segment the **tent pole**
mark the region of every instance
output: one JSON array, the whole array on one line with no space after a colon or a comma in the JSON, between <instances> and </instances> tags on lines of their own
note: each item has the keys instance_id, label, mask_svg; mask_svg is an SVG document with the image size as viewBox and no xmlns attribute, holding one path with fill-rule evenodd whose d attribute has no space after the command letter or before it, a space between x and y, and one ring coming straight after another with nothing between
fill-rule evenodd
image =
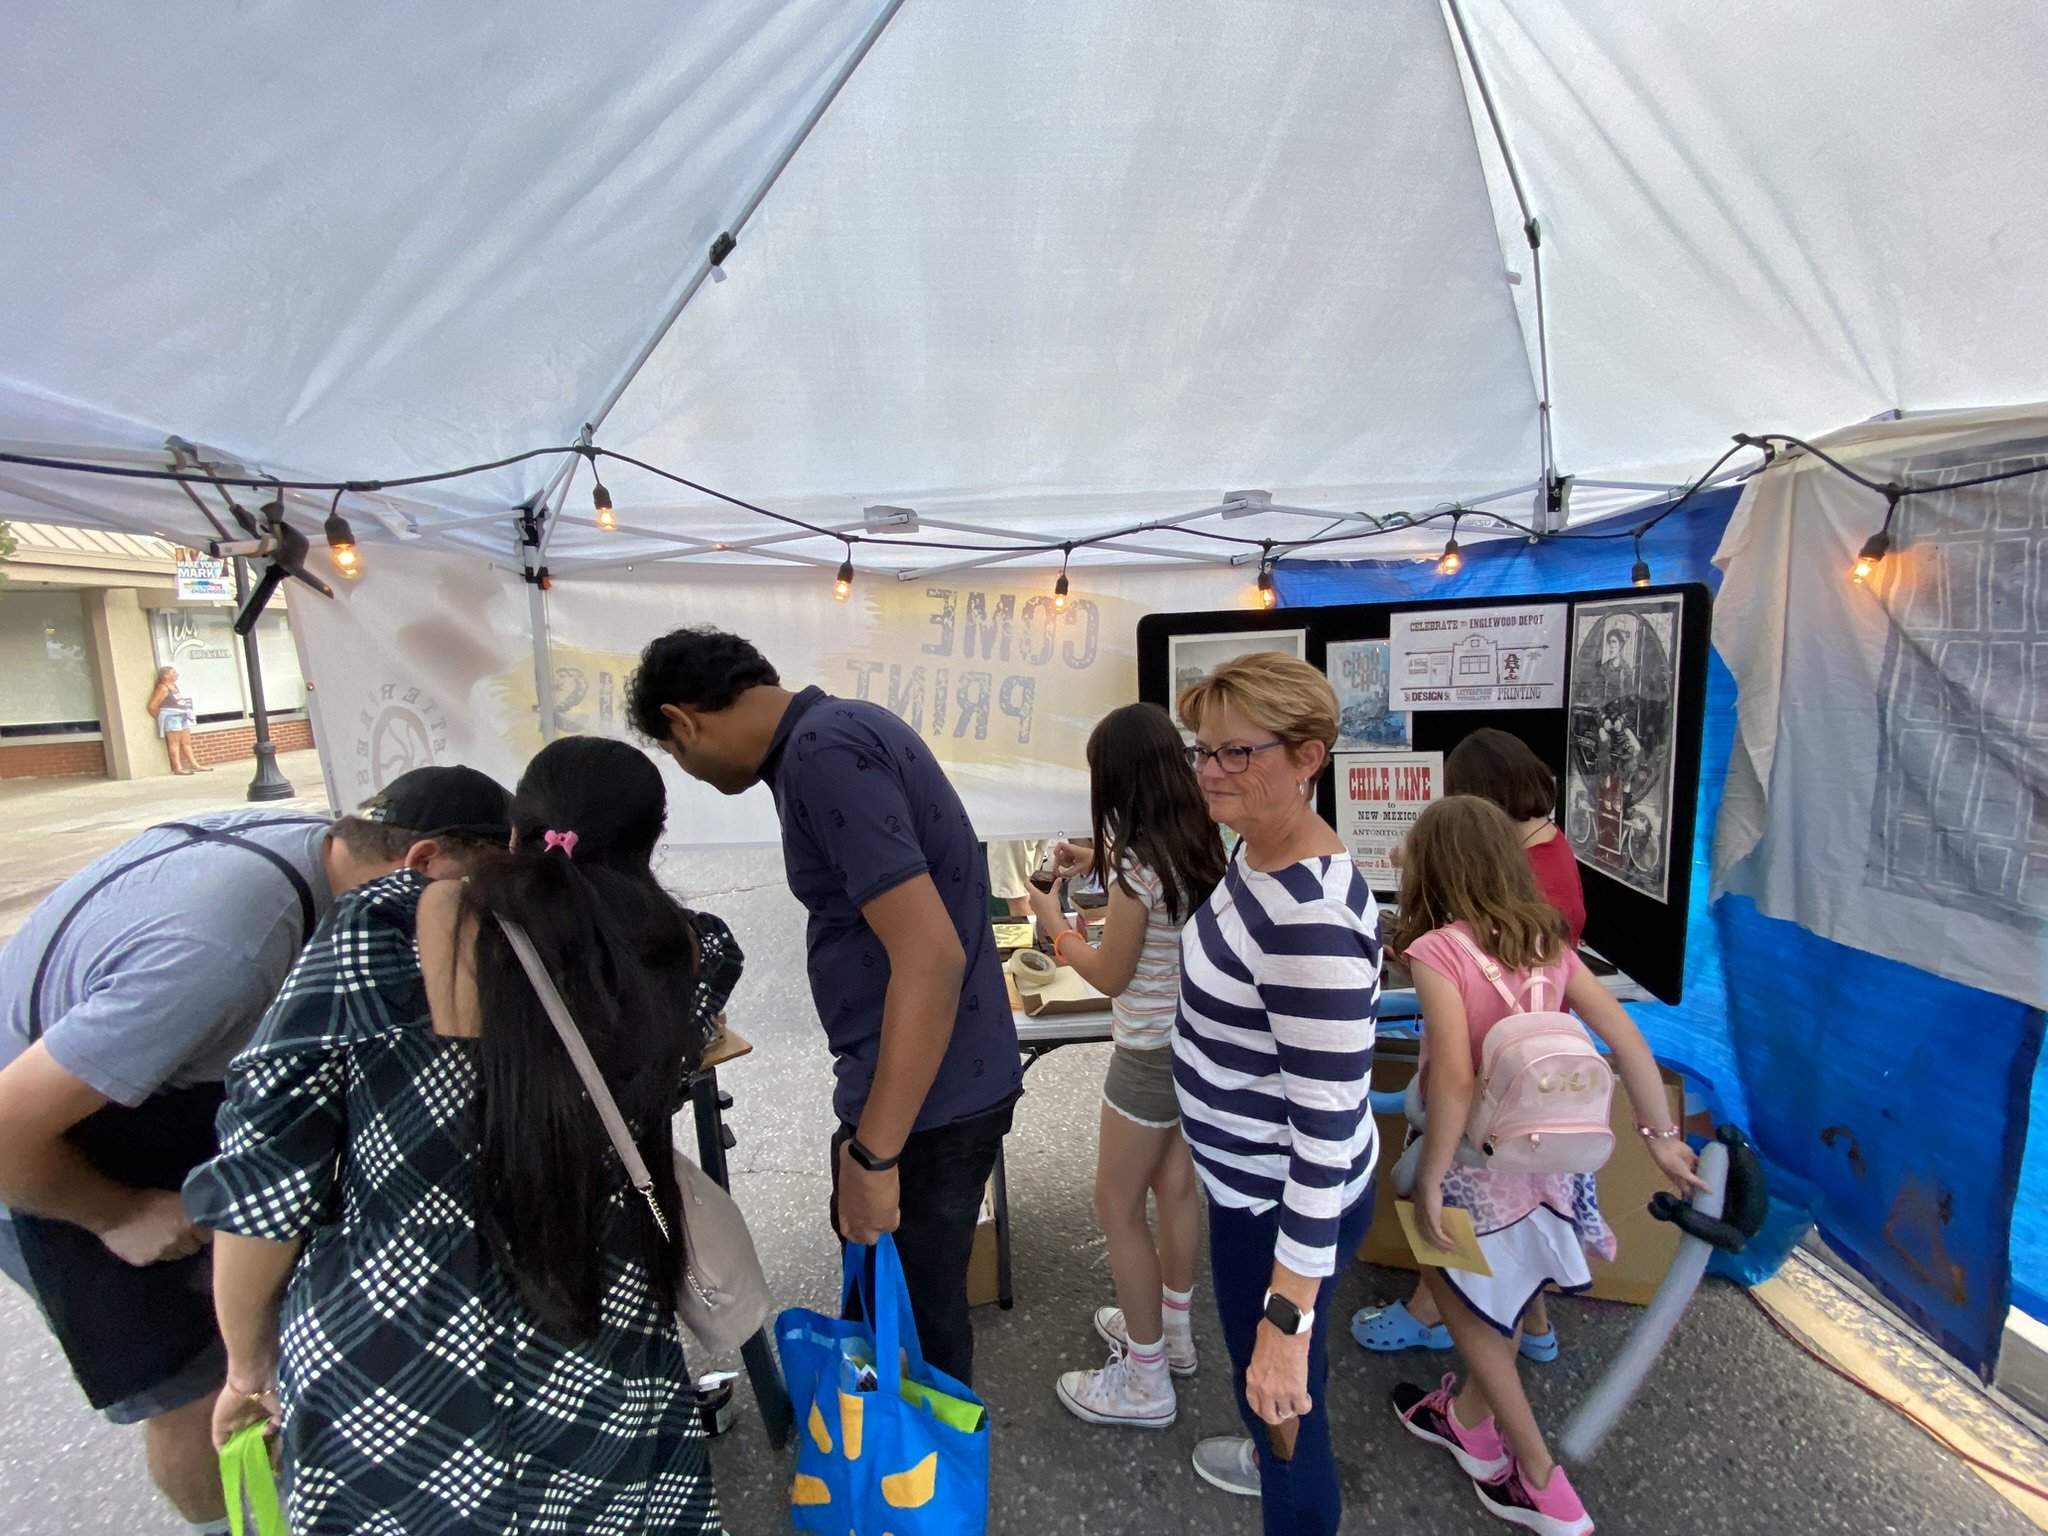
<instances>
[{"instance_id":1,"label":"tent pole","mask_svg":"<svg viewBox=\"0 0 2048 1536\"><path fill-rule=\"evenodd\" d=\"M595 408L580 425L591 431L601 426L715 268L723 262L751 218L900 9L904 0L887 0L843 66L821 94L783 151L706 255L636 355ZM544 503L551 498L571 466L560 467L539 500ZM541 552L544 556L552 525L542 532Z\"/></svg>"},{"instance_id":2,"label":"tent pole","mask_svg":"<svg viewBox=\"0 0 2048 1536\"><path fill-rule=\"evenodd\" d=\"M1556 470L1551 429L1552 405L1548 350L1546 305L1541 256L1541 226L1533 211L1484 69L1474 48L1458 0L1442 0L1456 32L1503 161L1523 222L1523 231L1529 247L1536 317L1537 379L1538 386L1540 478L1534 527L1550 532L1550 491Z\"/></svg>"}]
</instances>

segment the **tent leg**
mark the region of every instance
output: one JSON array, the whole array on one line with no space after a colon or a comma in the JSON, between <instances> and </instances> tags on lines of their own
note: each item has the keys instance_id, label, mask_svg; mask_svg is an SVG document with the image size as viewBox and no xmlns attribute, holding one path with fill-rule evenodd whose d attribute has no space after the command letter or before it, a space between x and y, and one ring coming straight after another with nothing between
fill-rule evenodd
<instances>
[{"instance_id":1,"label":"tent leg","mask_svg":"<svg viewBox=\"0 0 2048 1536\"><path fill-rule=\"evenodd\" d=\"M546 594L537 582L529 582L529 605L539 722L543 745L553 742L558 734L555 710L554 670L549 636Z\"/></svg>"}]
</instances>

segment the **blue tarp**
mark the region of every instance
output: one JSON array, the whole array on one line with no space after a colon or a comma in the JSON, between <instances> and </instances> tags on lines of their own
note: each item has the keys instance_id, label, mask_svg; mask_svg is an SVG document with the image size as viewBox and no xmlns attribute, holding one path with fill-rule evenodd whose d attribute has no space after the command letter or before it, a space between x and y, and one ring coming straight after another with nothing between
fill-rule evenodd
<instances>
[{"instance_id":1,"label":"blue tarp","mask_svg":"<svg viewBox=\"0 0 2048 1536\"><path fill-rule=\"evenodd\" d=\"M1711 845L1734 727L1734 680L1716 656L1710 664L1684 1002L1631 1008L1660 1057L1704 1085L1718 1117L1746 1127L1769 1161L1775 1195L1813 1212L1827 1241L1952 1353L1986 1375L1997 1357L2015 1251L2024 1259L2022 1296L2048 1289L2048 1145L2030 1160L2024 1238L2012 1237L2043 1016L2034 1010L1820 938L1792 924L1766 918L1740 897L1708 905ZM1467 549L1464 569L1447 579L1422 562L1281 562L1275 584L1288 606L1612 589L1627 584L1634 555L1629 539L1499 542ZM1644 539L1643 550L1657 582L1719 581L1710 561L1739 493L1731 489L1703 495ZM1773 1264L1792 1235L1780 1221L1759 1247Z\"/></svg>"}]
</instances>

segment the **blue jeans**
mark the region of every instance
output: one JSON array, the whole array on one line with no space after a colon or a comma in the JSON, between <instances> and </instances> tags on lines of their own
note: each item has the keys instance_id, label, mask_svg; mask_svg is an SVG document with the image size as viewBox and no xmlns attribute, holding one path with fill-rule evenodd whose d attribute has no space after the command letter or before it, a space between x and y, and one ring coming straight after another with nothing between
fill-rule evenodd
<instances>
[{"instance_id":1,"label":"blue jeans","mask_svg":"<svg viewBox=\"0 0 2048 1536\"><path fill-rule=\"evenodd\" d=\"M1314 1407L1300 1420L1293 1460L1283 1462L1271 1453L1264 1423L1251 1411L1245 1396L1245 1375L1253 1353L1264 1294L1270 1284L1279 1227L1279 1208L1257 1215L1219 1205L1209 1201L1209 1240L1213 1289L1232 1366L1232 1385L1240 1415L1259 1455L1264 1536L1335 1536L1342 1518L1342 1499L1326 1409L1327 1342L1336 1276L1324 1280L1319 1288L1310 1340L1307 1387ZM1373 1213L1373 1192L1371 1187L1341 1220L1336 1244L1339 1274L1362 1244Z\"/></svg>"}]
</instances>

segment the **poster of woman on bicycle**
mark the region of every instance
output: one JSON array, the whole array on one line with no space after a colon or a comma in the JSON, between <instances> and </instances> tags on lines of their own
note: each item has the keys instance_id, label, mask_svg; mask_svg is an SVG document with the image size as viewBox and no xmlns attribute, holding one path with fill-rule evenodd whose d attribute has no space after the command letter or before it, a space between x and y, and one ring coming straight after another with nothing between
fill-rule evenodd
<instances>
[{"instance_id":1,"label":"poster of woman on bicycle","mask_svg":"<svg viewBox=\"0 0 2048 1536\"><path fill-rule=\"evenodd\" d=\"M1660 901L1667 900L1677 678L1677 644L1681 599L1673 595L1577 605L1574 616L1564 830L1580 862Z\"/></svg>"}]
</instances>

